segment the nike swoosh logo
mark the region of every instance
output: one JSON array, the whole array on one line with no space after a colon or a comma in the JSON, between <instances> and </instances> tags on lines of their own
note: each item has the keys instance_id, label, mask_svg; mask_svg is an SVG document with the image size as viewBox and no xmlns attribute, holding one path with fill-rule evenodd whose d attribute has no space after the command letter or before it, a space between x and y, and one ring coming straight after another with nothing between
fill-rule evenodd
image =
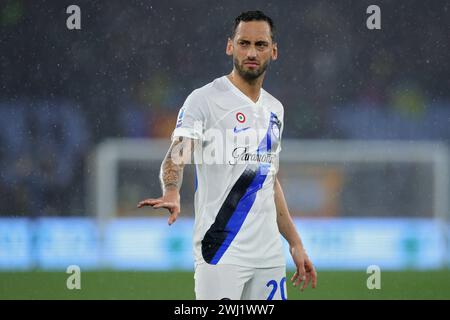
<instances>
[{"instance_id":1,"label":"nike swoosh logo","mask_svg":"<svg viewBox=\"0 0 450 320\"><path fill-rule=\"evenodd\" d=\"M250 127L239 128L235 127L234 128L234 133L238 133L246 130L250 128Z\"/></svg>"}]
</instances>

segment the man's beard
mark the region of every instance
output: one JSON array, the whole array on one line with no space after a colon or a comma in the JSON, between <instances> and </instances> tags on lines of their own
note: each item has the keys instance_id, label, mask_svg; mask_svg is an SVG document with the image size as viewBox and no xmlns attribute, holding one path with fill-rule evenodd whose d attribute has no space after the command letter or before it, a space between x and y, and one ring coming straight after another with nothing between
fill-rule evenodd
<instances>
[{"instance_id":1,"label":"man's beard","mask_svg":"<svg viewBox=\"0 0 450 320\"><path fill-rule=\"evenodd\" d=\"M245 66L244 65L240 65L238 59L234 57L234 65L239 74L243 79L249 83L254 83L266 70L269 64L270 60L270 59L265 62L264 64L260 65L259 64L259 68L253 70L251 69L244 70Z\"/></svg>"}]
</instances>

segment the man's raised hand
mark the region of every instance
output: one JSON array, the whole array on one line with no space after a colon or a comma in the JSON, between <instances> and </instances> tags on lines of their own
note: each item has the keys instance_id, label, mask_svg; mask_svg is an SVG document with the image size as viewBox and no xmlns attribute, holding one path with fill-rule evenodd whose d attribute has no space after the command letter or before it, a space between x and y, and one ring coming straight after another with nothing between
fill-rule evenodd
<instances>
[{"instance_id":1,"label":"man's raised hand","mask_svg":"<svg viewBox=\"0 0 450 320\"><path fill-rule=\"evenodd\" d=\"M137 207L140 208L147 206L151 206L155 209L162 208L167 208L170 213L168 220L168 224L171 225L175 222L180 212L180 197L178 191L174 191L168 192L163 196L155 199L151 198L143 200L138 203Z\"/></svg>"}]
</instances>

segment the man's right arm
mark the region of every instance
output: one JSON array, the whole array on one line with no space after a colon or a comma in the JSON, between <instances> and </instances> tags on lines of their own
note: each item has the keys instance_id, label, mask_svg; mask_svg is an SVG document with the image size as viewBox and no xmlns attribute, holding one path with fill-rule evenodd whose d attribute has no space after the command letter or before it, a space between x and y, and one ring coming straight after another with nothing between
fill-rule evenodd
<instances>
[{"instance_id":1,"label":"man's right arm","mask_svg":"<svg viewBox=\"0 0 450 320\"><path fill-rule=\"evenodd\" d=\"M154 208L165 208L169 210L170 214L168 221L170 226L177 218L180 211L180 196L179 191L181 187L183 175L183 170L186 163L191 163L193 154L194 140L186 137L176 137L173 141L162 163L160 171L160 180L163 195L159 198L151 198L139 202L138 207L151 206Z\"/></svg>"},{"instance_id":2,"label":"man's right arm","mask_svg":"<svg viewBox=\"0 0 450 320\"><path fill-rule=\"evenodd\" d=\"M187 145L191 139L183 137L177 137L172 143L161 165L160 174L160 178L161 186L163 194L169 190L175 190L179 191L181 187L182 182L184 165L188 160L183 158L183 153L186 153L187 149L182 147Z\"/></svg>"}]
</instances>

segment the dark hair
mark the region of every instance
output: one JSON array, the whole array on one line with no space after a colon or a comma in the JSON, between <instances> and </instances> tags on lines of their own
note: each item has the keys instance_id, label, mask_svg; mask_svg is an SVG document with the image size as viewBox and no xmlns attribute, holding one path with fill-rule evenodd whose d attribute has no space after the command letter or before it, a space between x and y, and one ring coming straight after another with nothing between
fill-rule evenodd
<instances>
[{"instance_id":1,"label":"dark hair","mask_svg":"<svg viewBox=\"0 0 450 320\"><path fill-rule=\"evenodd\" d=\"M271 32L271 36L273 40L274 38L274 33L275 29L274 24L272 19L266 15L261 11L245 11L247 12L242 12L239 16L235 18L234 24L231 36L231 38L234 38L236 30L240 22L259 21L265 21L269 24Z\"/></svg>"}]
</instances>

